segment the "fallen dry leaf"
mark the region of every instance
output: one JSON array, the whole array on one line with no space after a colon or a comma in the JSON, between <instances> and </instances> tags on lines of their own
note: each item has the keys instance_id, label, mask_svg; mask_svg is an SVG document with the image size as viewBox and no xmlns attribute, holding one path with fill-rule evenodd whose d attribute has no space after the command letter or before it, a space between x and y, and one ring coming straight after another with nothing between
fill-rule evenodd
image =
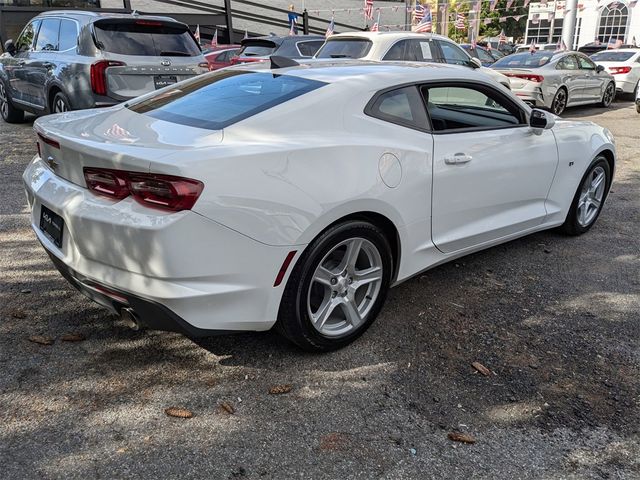
<instances>
[{"instance_id":1,"label":"fallen dry leaf","mask_svg":"<svg viewBox=\"0 0 640 480\"><path fill-rule=\"evenodd\" d=\"M54 341L51 337L43 336L35 335L37 336L32 336L27 339L31 342L36 343L43 345L51 345L55 342Z\"/></svg>"},{"instance_id":2,"label":"fallen dry leaf","mask_svg":"<svg viewBox=\"0 0 640 480\"><path fill-rule=\"evenodd\" d=\"M77 333L71 333L63 335L60 338L61 341L70 342L77 342L86 340L86 338L83 334Z\"/></svg>"},{"instance_id":3,"label":"fallen dry leaf","mask_svg":"<svg viewBox=\"0 0 640 480\"><path fill-rule=\"evenodd\" d=\"M328 434L320 436L320 443L319 448L323 451L337 451L344 450L348 447L349 439L347 435L339 432L333 432Z\"/></svg>"},{"instance_id":4,"label":"fallen dry leaf","mask_svg":"<svg viewBox=\"0 0 640 480\"><path fill-rule=\"evenodd\" d=\"M126 448L122 447L124 448L119 448L115 451L118 453L125 453L127 450L127 448Z\"/></svg>"},{"instance_id":5,"label":"fallen dry leaf","mask_svg":"<svg viewBox=\"0 0 640 480\"><path fill-rule=\"evenodd\" d=\"M235 413L235 409L233 405L229 402L220 402L219 407L220 409L231 415Z\"/></svg>"},{"instance_id":6,"label":"fallen dry leaf","mask_svg":"<svg viewBox=\"0 0 640 480\"><path fill-rule=\"evenodd\" d=\"M282 384L284 385L279 385L271 387L269 390L269 394L277 395L278 394L285 394L291 392L292 388L293 388L292 385L288 384Z\"/></svg>"},{"instance_id":7,"label":"fallen dry leaf","mask_svg":"<svg viewBox=\"0 0 640 480\"><path fill-rule=\"evenodd\" d=\"M457 442L459 442L467 444L473 444L476 442L475 438L470 435L464 433L456 432L449 432L448 435L449 440Z\"/></svg>"},{"instance_id":8,"label":"fallen dry leaf","mask_svg":"<svg viewBox=\"0 0 640 480\"><path fill-rule=\"evenodd\" d=\"M14 310L11 312L11 316L16 319L23 319L27 318L27 316L25 312L21 310Z\"/></svg>"},{"instance_id":9,"label":"fallen dry leaf","mask_svg":"<svg viewBox=\"0 0 640 480\"><path fill-rule=\"evenodd\" d=\"M165 410L165 414L172 417L183 418L191 418L195 415L189 410L184 408L176 407L170 407L166 409Z\"/></svg>"},{"instance_id":10,"label":"fallen dry leaf","mask_svg":"<svg viewBox=\"0 0 640 480\"><path fill-rule=\"evenodd\" d=\"M478 362L474 362L470 365L480 373L485 376L490 376L492 372L486 367L480 363Z\"/></svg>"}]
</instances>

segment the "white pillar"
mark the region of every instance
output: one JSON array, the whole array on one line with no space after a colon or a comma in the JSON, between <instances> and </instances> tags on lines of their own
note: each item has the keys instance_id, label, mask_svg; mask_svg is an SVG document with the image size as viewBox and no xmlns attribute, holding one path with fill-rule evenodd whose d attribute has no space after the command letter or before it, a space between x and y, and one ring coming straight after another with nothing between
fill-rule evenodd
<instances>
[{"instance_id":1,"label":"white pillar","mask_svg":"<svg viewBox=\"0 0 640 480\"><path fill-rule=\"evenodd\" d=\"M568 49L572 50L577 46L574 45L577 10L577 0L567 0L565 4L565 10L562 33L562 39Z\"/></svg>"}]
</instances>

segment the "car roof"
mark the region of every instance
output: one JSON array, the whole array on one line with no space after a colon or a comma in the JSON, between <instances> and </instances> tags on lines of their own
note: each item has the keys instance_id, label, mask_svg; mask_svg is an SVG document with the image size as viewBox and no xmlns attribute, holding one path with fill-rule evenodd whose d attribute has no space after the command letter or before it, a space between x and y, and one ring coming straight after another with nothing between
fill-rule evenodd
<instances>
[{"instance_id":1,"label":"car roof","mask_svg":"<svg viewBox=\"0 0 640 480\"><path fill-rule=\"evenodd\" d=\"M360 31L356 32L346 32L333 35L329 37L329 40L339 39L347 37L348 38L365 38L374 41L394 41L398 39L409 38L435 38L453 41L447 37L433 33L423 33L403 31L380 31L376 32L366 31Z\"/></svg>"},{"instance_id":2,"label":"car roof","mask_svg":"<svg viewBox=\"0 0 640 480\"><path fill-rule=\"evenodd\" d=\"M108 18L115 18L148 19L171 22L182 23L168 16L146 15L136 15L124 13L100 12L80 10L52 10L38 14L38 18L53 16L59 16L81 18L87 21L93 21Z\"/></svg>"},{"instance_id":3,"label":"car roof","mask_svg":"<svg viewBox=\"0 0 640 480\"><path fill-rule=\"evenodd\" d=\"M301 63L296 66L278 69L272 69L266 61L259 65L251 64L241 65L233 68L242 70L283 74L329 83L356 82L362 86L364 82L376 90L403 84L436 80L483 80L494 83L488 75L466 67L441 63L378 61L341 59L337 60L315 60Z\"/></svg>"}]
</instances>

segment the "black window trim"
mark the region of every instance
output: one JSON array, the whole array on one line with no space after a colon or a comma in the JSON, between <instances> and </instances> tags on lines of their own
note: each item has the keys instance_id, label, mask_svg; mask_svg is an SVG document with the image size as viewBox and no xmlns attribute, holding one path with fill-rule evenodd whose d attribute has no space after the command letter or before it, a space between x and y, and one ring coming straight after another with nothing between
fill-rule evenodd
<instances>
[{"instance_id":1,"label":"black window trim","mask_svg":"<svg viewBox=\"0 0 640 480\"><path fill-rule=\"evenodd\" d=\"M426 110L423 99L421 104L427 124L423 128L414 122L404 121L396 117L378 116L373 110L374 105L375 105L380 97L388 93L404 89L408 87L413 87L417 94L422 100L422 96L419 90L420 84L413 82L397 85L383 89L375 93L364 108L364 114L370 117L384 122L418 131L425 133L431 133L430 119Z\"/></svg>"},{"instance_id":2,"label":"black window trim","mask_svg":"<svg viewBox=\"0 0 640 480\"><path fill-rule=\"evenodd\" d=\"M425 133L429 133L433 135L441 135L487 131L521 128L525 126L529 127L529 118L530 114L507 95L491 86L484 83L467 80L432 80L434 81L416 82L410 82L389 87L376 92L364 108L364 113L368 116L389 123ZM514 107L521 115L521 123L514 125L509 125L501 127L475 127L437 131L432 128L431 118L429 114L427 106L424 101L424 97L420 91L422 88L436 88L438 87L470 87L482 91L482 89L489 90ZM427 120L428 124L424 129L411 122L404 122L398 119L383 118L373 113L372 109L379 97L391 91L399 90L413 85L418 91Z\"/></svg>"}]
</instances>

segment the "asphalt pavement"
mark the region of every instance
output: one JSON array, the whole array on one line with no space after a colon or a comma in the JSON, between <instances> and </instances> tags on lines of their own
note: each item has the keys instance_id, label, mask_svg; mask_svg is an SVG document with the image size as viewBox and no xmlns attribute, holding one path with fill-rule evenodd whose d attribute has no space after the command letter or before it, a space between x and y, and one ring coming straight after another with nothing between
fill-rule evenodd
<instances>
[{"instance_id":1,"label":"asphalt pavement","mask_svg":"<svg viewBox=\"0 0 640 480\"><path fill-rule=\"evenodd\" d=\"M614 132L618 147L618 170L612 192L596 225L586 236L566 237L552 231L535 234L438 267L393 289L378 320L362 338L342 351L321 355L304 354L273 333L228 335L195 341L173 333L135 331L72 289L55 270L30 229L20 175L36 150L31 122L15 125L0 124L0 475L4 479L174 478L453 479L640 479L640 117L630 102L617 102L610 108L570 108L564 117L593 120ZM169 417L164 411L172 406L188 410L192 418ZM471 365L475 361L491 371L486 377ZM453 442L448 435L457 434L474 443Z\"/></svg>"}]
</instances>

